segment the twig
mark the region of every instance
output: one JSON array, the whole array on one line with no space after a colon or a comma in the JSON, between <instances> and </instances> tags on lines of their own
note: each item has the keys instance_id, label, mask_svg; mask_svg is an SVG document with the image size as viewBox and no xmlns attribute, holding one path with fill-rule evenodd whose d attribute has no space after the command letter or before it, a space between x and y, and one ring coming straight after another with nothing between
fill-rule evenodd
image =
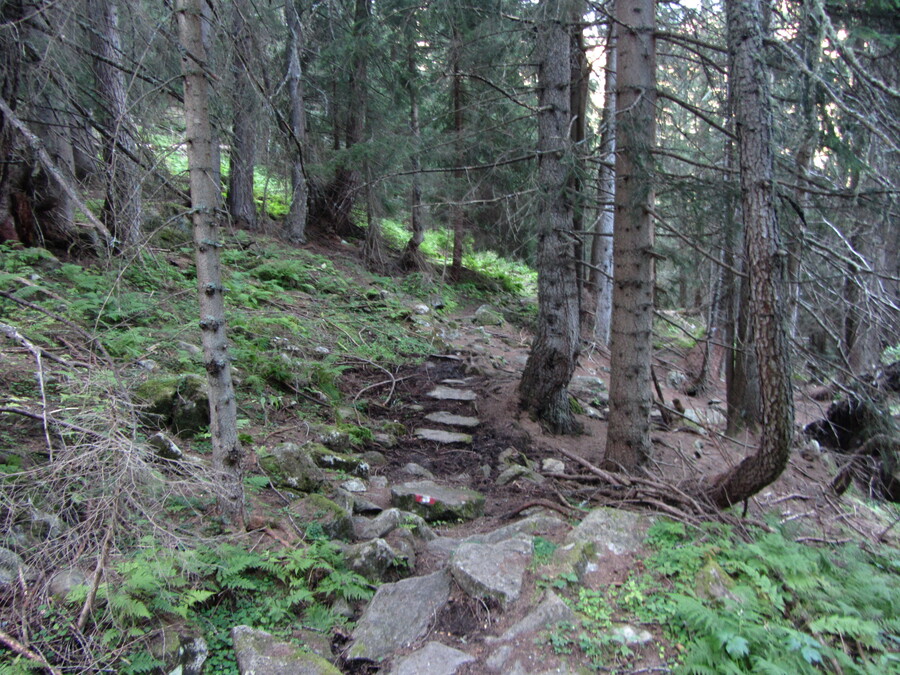
<instances>
[{"instance_id":1,"label":"twig","mask_svg":"<svg viewBox=\"0 0 900 675\"><path fill-rule=\"evenodd\" d=\"M0 642L3 642L9 649L49 670L54 675L61 675L61 672L50 665L44 657L20 643L14 638L2 630L0 630Z\"/></svg>"},{"instance_id":2,"label":"twig","mask_svg":"<svg viewBox=\"0 0 900 675\"><path fill-rule=\"evenodd\" d=\"M624 476L620 476L597 467L586 460L562 448L555 448L559 453L581 465L587 469L593 474L605 480L611 484L618 487L629 487L633 484L630 479Z\"/></svg>"},{"instance_id":3,"label":"twig","mask_svg":"<svg viewBox=\"0 0 900 675\"><path fill-rule=\"evenodd\" d=\"M104 440L109 440L109 437L104 434L95 431L82 426L56 419L48 415L42 415L25 409L6 406L0 408L0 413L18 414L33 419L44 422L51 422L56 425Z\"/></svg>"},{"instance_id":4,"label":"twig","mask_svg":"<svg viewBox=\"0 0 900 675\"><path fill-rule=\"evenodd\" d=\"M76 624L76 628L79 633L83 631L85 625L94 603L106 561L111 541L116 528L117 508L114 508L109 520L109 524L102 544L99 558L93 574L90 588ZM114 503L118 505L118 500Z\"/></svg>"},{"instance_id":5,"label":"twig","mask_svg":"<svg viewBox=\"0 0 900 675\"><path fill-rule=\"evenodd\" d=\"M50 437L49 429L47 421L47 400L41 350L22 335L13 327L5 324L4 324L0 324L0 332L4 333L8 337L20 343L34 356L37 366L36 372L41 396L42 414L42 424L49 455L49 461L53 464L53 446Z\"/></svg>"}]
</instances>

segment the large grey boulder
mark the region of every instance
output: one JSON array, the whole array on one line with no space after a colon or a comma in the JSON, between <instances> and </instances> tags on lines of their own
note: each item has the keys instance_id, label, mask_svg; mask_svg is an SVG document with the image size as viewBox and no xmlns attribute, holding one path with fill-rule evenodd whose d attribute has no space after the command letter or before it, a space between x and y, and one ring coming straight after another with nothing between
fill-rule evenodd
<instances>
[{"instance_id":1,"label":"large grey boulder","mask_svg":"<svg viewBox=\"0 0 900 675\"><path fill-rule=\"evenodd\" d=\"M637 552L644 542L648 528L653 522L652 518L636 513L605 507L592 510L585 519L572 531L566 537L567 543L589 542L594 544L599 555L609 553L620 555Z\"/></svg>"},{"instance_id":2,"label":"large grey boulder","mask_svg":"<svg viewBox=\"0 0 900 675\"><path fill-rule=\"evenodd\" d=\"M521 590L526 568L532 557L533 549L531 537L510 539L494 544L463 543L454 552L450 561L450 570L453 577L465 592L475 598L494 598L505 606L518 599Z\"/></svg>"},{"instance_id":3,"label":"large grey boulder","mask_svg":"<svg viewBox=\"0 0 900 675\"><path fill-rule=\"evenodd\" d=\"M286 442L275 447L270 451L260 451L258 455L259 464L276 487L288 488L303 492L314 492L324 484L325 476L322 470L318 467L310 454L305 448L294 443Z\"/></svg>"},{"instance_id":4,"label":"large grey boulder","mask_svg":"<svg viewBox=\"0 0 900 675\"><path fill-rule=\"evenodd\" d=\"M304 651L296 645L280 641L269 633L243 625L232 628L231 634L237 660L239 673L243 675L340 675L340 671L324 658Z\"/></svg>"},{"instance_id":5,"label":"large grey boulder","mask_svg":"<svg viewBox=\"0 0 900 675\"><path fill-rule=\"evenodd\" d=\"M175 674L184 675L201 675L209 652L208 646L204 638L196 631L186 626L167 626L151 641L149 647L152 655L165 663L163 672L171 675Z\"/></svg>"},{"instance_id":6,"label":"large grey boulder","mask_svg":"<svg viewBox=\"0 0 900 675\"><path fill-rule=\"evenodd\" d=\"M488 305L481 305L476 310L471 320L472 323L479 326L499 326L504 324L504 318L502 314Z\"/></svg>"},{"instance_id":7,"label":"large grey boulder","mask_svg":"<svg viewBox=\"0 0 900 675\"><path fill-rule=\"evenodd\" d=\"M354 660L381 661L397 650L409 646L425 636L436 617L449 600L450 588L450 576L443 570L426 576L414 577L380 587L360 618L352 635L352 643L347 651L347 659Z\"/></svg>"},{"instance_id":8,"label":"large grey boulder","mask_svg":"<svg viewBox=\"0 0 900 675\"><path fill-rule=\"evenodd\" d=\"M399 660L390 672L390 675L454 675L461 666L476 660L473 656L459 650L449 647L437 642L428 642L424 647Z\"/></svg>"},{"instance_id":9,"label":"large grey boulder","mask_svg":"<svg viewBox=\"0 0 900 675\"><path fill-rule=\"evenodd\" d=\"M347 566L353 571L370 580L377 581L383 581L392 573L402 572L410 568L409 557L390 546L384 539L377 538L364 542L344 547L344 553Z\"/></svg>"},{"instance_id":10,"label":"large grey boulder","mask_svg":"<svg viewBox=\"0 0 900 675\"><path fill-rule=\"evenodd\" d=\"M511 627L500 637L498 641L507 641L512 640L524 634L536 632L564 622L573 623L577 622L577 615L559 596L549 589L540 604L527 615ZM493 642L497 639L487 641Z\"/></svg>"},{"instance_id":11,"label":"large grey boulder","mask_svg":"<svg viewBox=\"0 0 900 675\"><path fill-rule=\"evenodd\" d=\"M485 496L471 489L444 486L431 481L424 480L401 484L393 487L391 491L391 503L398 508L418 514L428 522L469 520L479 517L483 514Z\"/></svg>"},{"instance_id":12,"label":"large grey boulder","mask_svg":"<svg viewBox=\"0 0 900 675\"><path fill-rule=\"evenodd\" d=\"M382 512L372 519L362 518L354 518L355 535L358 540L367 540L384 537L396 529L401 527L409 530L416 536L426 541L431 541L437 536L421 516L394 508L390 508Z\"/></svg>"},{"instance_id":13,"label":"large grey boulder","mask_svg":"<svg viewBox=\"0 0 900 675\"><path fill-rule=\"evenodd\" d=\"M324 470L342 471L361 478L368 478L370 466L363 458L331 450L323 444L315 443L310 443L303 446L304 450L309 453L316 465Z\"/></svg>"},{"instance_id":14,"label":"large grey boulder","mask_svg":"<svg viewBox=\"0 0 900 675\"><path fill-rule=\"evenodd\" d=\"M305 523L315 523L321 526L322 530L329 538L350 541L353 537L354 525L351 513L335 502L318 493L314 493L291 502L288 508L290 512L298 520Z\"/></svg>"}]
</instances>

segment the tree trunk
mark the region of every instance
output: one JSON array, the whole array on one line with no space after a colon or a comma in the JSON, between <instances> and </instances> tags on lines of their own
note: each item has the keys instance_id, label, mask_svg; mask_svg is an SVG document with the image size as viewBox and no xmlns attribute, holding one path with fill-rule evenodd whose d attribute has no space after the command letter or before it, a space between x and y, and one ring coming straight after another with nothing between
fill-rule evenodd
<instances>
[{"instance_id":1,"label":"tree trunk","mask_svg":"<svg viewBox=\"0 0 900 675\"><path fill-rule=\"evenodd\" d=\"M537 32L537 49L540 55L538 82L539 99L538 118L539 182L541 187L539 212L540 226L538 237L538 288L539 310L537 332L519 387L521 407L535 414L552 433L575 433L581 430L571 410L567 388L575 367L579 344L579 324L575 258L572 245L573 209L565 190L570 183L569 168L571 157L570 122L570 42L564 22L563 0L553 0L544 4Z\"/></svg>"},{"instance_id":2,"label":"tree trunk","mask_svg":"<svg viewBox=\"0 0 900 675\"><path fill-rule=\"evenodd\" d=\"M425 270L425 260L420 248L424 238L424 224L422 214L421 161L419 155L421 136L419 119L418 80L419 75L416 59L416 48L415 31L409 30L406 39L407 58L406 87L409 98L409 125L413 146L411 157L410 219L411 237L401 257L400 264L403 269L414 271Z\"/></svg>"},{"instance_id":3,"label":"tree trunk","mask_svg":"<svg viewBox=\"0 0 900 675\"><path fill-rule=\"evenodd\" d=\"M232 5L231 36L233 43L232 66L232 139L229 157L229 182L227 198L227 207L235 227L252 230L257 229L257 216L254 192L254 174L256 154L256 142L258 107L256 94L249 73L253 63L252 37L245 17L251 8L247 0L234 0Z\"/></svg>"},{"instance_id":4,"label":"tree trunk","mask_svg":"<svg viewBox=\"0 0 900 675\"><path fill-rule=\"evenodd\" d=\"M570 42L570 112L572 119L570 126L574 165L570 178L570 197L573 201L574 256L576 261L577 289L577 296L579 303L579 314L582 314L581 302L587 275L585 266L584 237L584 225L585 201L583 197L583 180L586 150L587 114L589 95L590 68L588 62L584 37L584 14L587 6L580 0L570 1L569 30Z\"/></svg>"},{"instance_id":5,"label":"tree trunk","mask_svg":"<svg viewBox=\"0 0 900 675\"><path fill-rule=\"evenodd\" d=\"M32 245L33 226L24 228L17 222L12 209L12 192L14 172L14 152L16 148L16 132L11 120L0 111L0 241L11 240L20 240L27 246ZM23 20L24 9L22 0L12 0L0 4L0 95L12 112L16 110L19 87L19 78L21 66L21 48L15 31L9 29Z\"/></svg>"},{"instance_id":6,"label":"tree trunk","mask_svg":"<svg viewBox=\"0 0 900 675\"><path fill-rule=\"evenodd\" d=\"M305 102L300 54L303 47L303 29L296 0L287 0L284 10L289 33L287 56L287 82L291 109L290 114L292 198L290 209L284 224L285 233L289 241L296 243L305 243L308 212L309 188L304 164L307 140Z\"/></svg>"},{"instance_id":7,"label":"tree trunk","mask_svg":"<svg viewBox=\"0 0 900 675\"><path fill-rule=\"evenodd\" d=\"M452 97L453 129L457 168L454 172L454 183L456 190L455 202L451 208L451 218L453 230L453 240L450 279L457 282L461 277L463 245L465 233L466 211L463 205L467 192L466 173L462 168L465 162L463 138L464 126L464 94L460 61L462 46L462 36L454 26L451 45Z\"/></svg>"},{"instance_id":8,"label":"tree trunk","mask_svg":"<svg viewBox=\"0 0 900 675\"><path fill-rule=\"evenodd\" d=\"M142 200L139 168L132 158L137 157L137 145L134 135L134 129L129 112L124 74L119 65L122 53L119 34L118 5L112 0L88 0L88 10L91 22L91 41L94 54L93 69L101 106L100 120L104 130L103 160L105 169L106 195L103 211L105 224L122 247L131 248L140 243L142 220Z\"/></svg>"},{"instance_id":9,"label":"tree trunk","mask_svg":"<svg viewBox=\"0 0 900 675\"><path fill-rule=\"evenodd\" d=\"M762 24L760 0L727 0L726 7L736 106L736 120L740 151L741 190L750 291L750 309L756 346L762 409L762 437L757 452L734 467L713 479L706 489L706 495L713 504L721 508L743 501L777 479L787 464L792 443L794 414L788 348L784 325L784 253L780 248L778 223L776 218L772 138L772 121L767 70L764 66Z\"/></svg>"},{"instance_id":10,"label":"tree trunk","mask_svg":"<svg viewBox=\"0 0 900 675\"><path fill-rule=\"evenodd\" d=\"M649 417L652 403L651 376L654 267L653 259L654 229L650 211L653 203L653 181L652 152L655 142L655 3L651 0L617 0L616 7L618 61L616 123L616 175L613 301L611 335L610 410L605 466L631 471L644 461L650 450Z\"/></svg>"},{"instance_id":11,"label":"tree trunk","mask_svg":"<svg viewBox=\"0 0 900 675\"><path fill-rule=\"evenodd\" d=\"M223 516L237 528L243 527L244 517L243 470L243 452L238 437L236 419L236 405L225 331L224 295L219 258L219 228L220 194L217 160L209 114L209 82L207 78L207 53L203 38L204 32L202 6L203 0L178 0L177 5L180 44L183 50L184 94L186 133L194 238L201 319L200 324L205 366L208 374L213 465L221 480L218 503Z\"/></svg>"},{"instance_id":12,"label":"tree trunk","mask_svg":"<svg viewBox=\"0 0 900 675\"><path fill-rule=\"evenodd\" d=\"M607 40L603 112L601 116L600 145L599 153L601 162L598 175L599 191L601 205L591 251L591 285L596 301L596 312L594 330L595 339L604 345L609 345L612 307L613 241L615 211L614 206L616 182L615 170L616 134L616 89L617 55L615 22L611 21Z\"/></svg>"}]
</instances>

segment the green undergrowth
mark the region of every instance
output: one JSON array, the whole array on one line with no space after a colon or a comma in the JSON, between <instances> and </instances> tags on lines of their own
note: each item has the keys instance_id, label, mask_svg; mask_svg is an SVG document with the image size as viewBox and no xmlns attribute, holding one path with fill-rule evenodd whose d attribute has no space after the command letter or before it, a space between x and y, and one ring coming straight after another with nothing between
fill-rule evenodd
<instances>
[{"instance_id":1,"label":"green undergrowth","mask_svg":"<svg viewBox=\"0 0 900 675\"><path fill-rule=\"evenodd\" d=\"M600 589L582 588L568 580L547 580L567 594L570 605L579 613L581 626L561 626L550 635L550 643L559 654L579 652L599 670L606 672L628 672L635 651L651 648L628 645L615 630L623 621L652 632L660 661L677 673L695 675L770 673L797 675L830 672L876 675L900 672L900 552L889 548L869 552L849 543L826 549L793 542L785 532L753 532L751 541L742 540L728 527L714 524L700 530L689 530L683 525L661 520L650 529L649 544L654 552L633 568L623 583Z\"/></svg>"},{"instance_id":2,"label":"green undergrowth","mask_svg":"<svg viewBox=\"0 0 900 675\"><path fill-rule=\"evenodd\" d=\"M188 625L201 630L210 649L205 672L238 672L229 630L236 625L250 625L287 640L298 626L324 632L346 621L330 608L335 601L359 602L370 598L374 590L366 579L347 569L337 547L324 539L313 539L295 550L252 550L232 544L167 547L151 537L144 537L133 550L113 563L104 581L98 586L89 631L98 636L100 652L123 655L114 666L122 674L153 672L164 665L158 647L160 632L166 627ZM47 648L59 647L57 643L71 638L67 617L84 605L89 590L87 585L76 586L65 599L53 600L41 609L45 616L43 627L33 639Z\"/></svg>"}]
</instances>

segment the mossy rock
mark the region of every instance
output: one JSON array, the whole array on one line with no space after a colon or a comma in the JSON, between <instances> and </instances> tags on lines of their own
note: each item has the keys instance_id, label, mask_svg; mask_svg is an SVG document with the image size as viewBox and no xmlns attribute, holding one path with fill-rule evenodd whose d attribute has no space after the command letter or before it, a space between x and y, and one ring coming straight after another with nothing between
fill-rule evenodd
<instances>
[{"instance_id":1,"label":"mossy rock","mask_svg":"<svg viewBox=\"0 0 900 675\"><path fill-rule=\"evenodd\" d=\"M369 465L364 459L333 451L321 444L311 443L304 446L318 467L326 470L341 471L363 478L367 478L369 474Z\"/></svg>"},{"instance_id":2,"label":"mossy rock","mask_svg":"<svg viewBox=\"0 0 900 675\"><path fill-rule=\"evenodd\" d=\"M332 539L338 539L346 541L352 540L354 535L354 526L351 512L321 494L313 493L292 502L289 507L291 513L303 522L320 524L325 535Z\"/></svg>"},{"instance_id":3,"label":"mossy rock","mask_svg":"<svg viewBox=\"0 0 900 675\"><path fill-rule=\"evenodd\" d=\"M321 469L316 465L311 455L305 448L293 443L283 443L268 451L259 451L258 456L259 465L276 487L292 489L301 492L309 493L318 490L325 482L325 476Z\"/></svg>"},{"instance_id":4,"label":"mossy rock","mask_svg":"<svg viewBox=\"0 0 900 675\"><path fill-rule=\"evenodd\" d=\"M183 374L149 379L136 388L135 395L142 408L142 416L147 423L159 427L170 427L178 436L190 437L209 427L210 417L208 386L206 379L196 374Z\"/></svg>"}]
</instances>

